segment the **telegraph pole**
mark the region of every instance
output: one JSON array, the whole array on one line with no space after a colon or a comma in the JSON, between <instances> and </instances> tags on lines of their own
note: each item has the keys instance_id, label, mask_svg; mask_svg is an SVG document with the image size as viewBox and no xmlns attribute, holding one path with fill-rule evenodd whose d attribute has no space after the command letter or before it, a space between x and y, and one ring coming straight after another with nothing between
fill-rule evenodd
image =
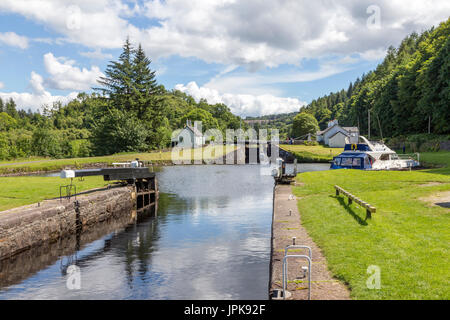
<instances>
[{"instance_id":1,"label":"telegraph pole","mask_svg":"<svg viewBox=\"0 0 450 320\"><path fill-rule=\"evenodd\" d=\"M368 109L368 138L370 141L370 109Z\"/></svg>"},{"instance_id":2,"label":"telegraph pole","mask_svg":"<svg viewBox=\"0 0 450 320\"><path fill-rule=\"evenodd\" d=\"M431 132L431 116L429 116L429 117L428 121L429 119L428 124L428 134L432 133Z\"/></svg>"}]
</instances>

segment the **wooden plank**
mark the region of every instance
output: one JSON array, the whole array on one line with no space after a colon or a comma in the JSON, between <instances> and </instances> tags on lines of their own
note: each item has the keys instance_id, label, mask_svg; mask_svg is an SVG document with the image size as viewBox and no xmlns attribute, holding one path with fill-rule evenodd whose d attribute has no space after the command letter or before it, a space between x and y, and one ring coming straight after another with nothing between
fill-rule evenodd
<instances>
[{"instance_id":1,"label":"wooden plank","mask_svg":"<svg viewBox=\"0 0 450 320\"><path fill-rule=\"evenodd\" d=\"M376 212L376 208L368 203L353 195L351 193L336 185L334 186L337 192L336 196L337 195L339 195L341 193L348 197L349 199L349 204L353 203L351 202L353 201L360 205L364 208L369 212L371 213L375 213Z\"/></svg>"}]
</instances>

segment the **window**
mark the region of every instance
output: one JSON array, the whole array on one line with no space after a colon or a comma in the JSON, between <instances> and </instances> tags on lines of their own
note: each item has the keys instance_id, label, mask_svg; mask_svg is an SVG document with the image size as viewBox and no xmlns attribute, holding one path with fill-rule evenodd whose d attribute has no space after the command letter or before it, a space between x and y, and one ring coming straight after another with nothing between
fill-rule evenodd
<instances>
[{"instance_id":1,"label":"window","mask_svg":"<svg viewBox=\"0 0 450 320\"><path fill-rule=\"evenodd\" d=\"M361 166L361 158L353 158L353 162L352 166L355 167L356 167L360 168Z\"/></svg>"},{"instance_id":2,"label":"window","mask_svg":"<svg viewBox=\"0 0 450 320\"><path fill-rule=\"evenodd\" d=\"M183 142L183 138L181 135L179 138L179 142L182 143Z\"/></svg>"},{"instance_id":3,"label":"window","mask_svg":"<svg viewBox=\"0 0 450 320\"><path fill-rule=\"evenodd\" d=\"M341 162L341 158L336 158L334 159L334 163L336 166L340 166Z\"/></svg>"},{"instance_id":4,"label":"window","mask_svg":"<svg viewBox=\"0 0 450 320\"><path fill-rule=\"evenodd\" d=\"M342 166L352 166L352 158L342 158L341 165Z\"/></svg>"}]
</instances>

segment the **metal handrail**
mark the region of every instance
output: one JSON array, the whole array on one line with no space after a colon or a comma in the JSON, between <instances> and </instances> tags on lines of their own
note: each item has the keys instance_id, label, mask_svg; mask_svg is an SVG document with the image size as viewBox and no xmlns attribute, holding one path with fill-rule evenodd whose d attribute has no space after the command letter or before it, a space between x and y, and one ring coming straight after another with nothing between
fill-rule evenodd
<instances>
[{"instance_id":1,"label":"metal handrail","mask_svg":"<svg viewBox=\"0 0 450 320\"><path fill-rule=\"evenodd\" d=\"M311 260L309 256L303 255L286 255L283 259L283 298L285 301L286 297L286 283L287 279L286 272L287 271L286 264L288 259L291 258L303 258L308 260L308 300L311 300Z\"/></svg>"},{"instance_id":2,"label":"metal handrail","mask_svg":"<svg viewBox=\"0 0 450 320\"><path fill-rule=\"evenodd\" d=\"M309 246L301 245L288 245L285 249L284 257L285 255L286 257L288 250L293 249L299 249L303 248L304 249L308 249L309 253L309 257L312 261L312 250ZM288 263L286 260L286 274L288 277Z\"/></svg>"},{"instance_id":3,"label":"metal handrail","mask_svg":"<svg viewBox=\"0 0 450 320\"><path fill-rule=\"evenodd\" d=\"M285 248L285 255L284 253L285 257L287 255L287 251L291 249L297 249L301 248L308 249L309 253L309 256L311 260L312 258L312 250L309 246L301 245L290 245Z\"/></svg>"}]
</instances>

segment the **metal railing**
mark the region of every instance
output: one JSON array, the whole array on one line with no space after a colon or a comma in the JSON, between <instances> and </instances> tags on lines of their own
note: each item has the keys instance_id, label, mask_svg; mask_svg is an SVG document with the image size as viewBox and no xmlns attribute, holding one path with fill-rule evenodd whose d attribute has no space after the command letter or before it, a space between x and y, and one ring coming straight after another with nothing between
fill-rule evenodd
<instances>
[{"instance_id":1,"label":"metal railing","mask_svg":"<svg viewBox=\"0 0 450 320\"><path fill-rule=\"evenodd\" d=\"M286 292L287 272L287 263L288 259L295 258L299 258L306 259L308 262L308 300L311 300L311 271L312 264L311 259L309 256L305 255L285 255L283 259L283 280L282 278L283 286L283 299L286 299Z\"/></svg>"},{"instance_id":2,"label":"metal railing","mask_svg":"<svg viewBox=\"0 0 450 320\"><path fill-rule=\"evenodd\" d=\"M308 260L308 298L310 301L311 297L311 268L312 254L312 250L309 246L301 245L295 245L295 241L296 237L293 237L293 244L286 247L284 253L282 273L283 279L283 299L286 299L286 284L288 277L288 259L291 258L304 258ZM294 249L307 249L309 254L308 256L304 255L288 255L288 251Z\"/></svg>"},{"instance_id":3,"label":"metal railing","mask_svg":"<svg viewBox=\"0 0 450 320\"><path fill-rule=\"evenodd\" d=\"M76 192L76 185L72 184L68 185L62 186L61 185L59 190L60 194L60 201L61 203L63 198L67 198L69 200L71 199L72 195L74 196L76 201L77 190ZM64 196L63 197L62 190L65 189L66 195ZM73 188L75 192L72 194L72 188Z\"/></svg>"}]
</instances>

